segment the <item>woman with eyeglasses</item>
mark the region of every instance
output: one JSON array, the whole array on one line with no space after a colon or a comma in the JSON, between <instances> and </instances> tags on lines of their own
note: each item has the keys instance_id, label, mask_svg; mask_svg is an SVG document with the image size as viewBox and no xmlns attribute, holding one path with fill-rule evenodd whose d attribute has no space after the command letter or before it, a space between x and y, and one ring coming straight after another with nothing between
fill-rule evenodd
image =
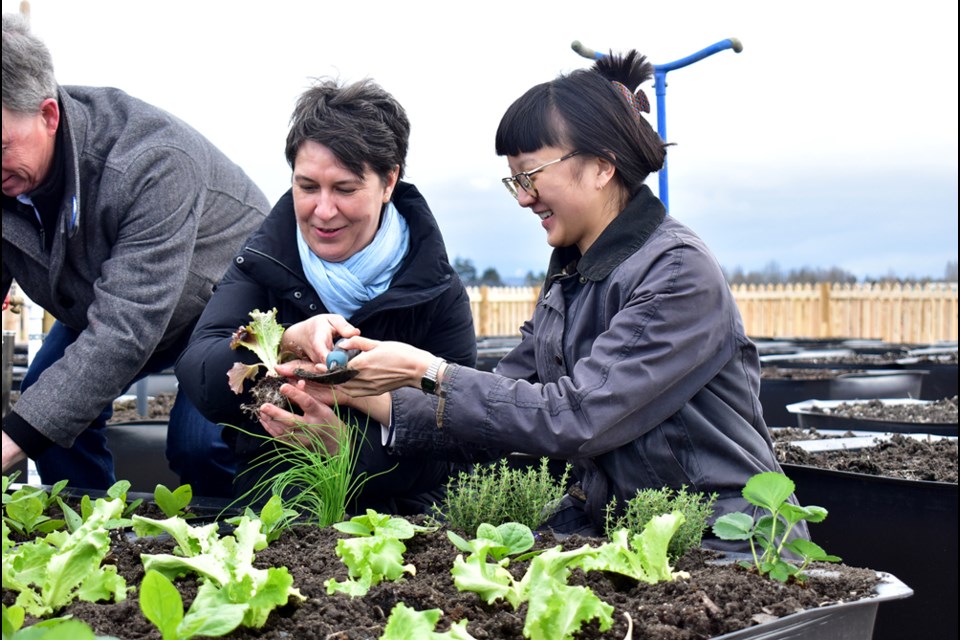
<instances>
[{"instance_id":1,"label":"woman with eyeglasses","mask_svg":"<svg viewBox=\"0 0 960 640\"><path fill-rule=\"evenodd\" d=\"M230 348L235 330L251 323L250 312L277 310L276 320L284 326L281 351L324 362L333 344L333 334L350 335L360 331L366 336L411 343L453 362L472 366L476 360L476 338L467 292L447 258L444 242L429 205L414 185L403 181L411 125L404 109L392 95L370 79L347 84L322 78L300 96L292 114L285 152L292 171L291 188L277 202L259 230L250 237L217 288L175 370L182 388L209 420L234 426L223 431L239 459L233 493L245 503L264 501L270 494L263 484L291 466L270 458L286 444L272 442L259 423L242 408L253 401L248 380L241 395L234 394L226 375L236 361L248 365L259 361L251 350ZM359 427L359 457L353 477L367 480L348 510L362 513L367 507L391 513L428 513L459 466L424 451L402 458L389 455L381 442L379 425L359 409L335 411L324 406L310 416L314 424L350 423Z\"/></svg>"},{"instance_id":2,"label":"woman with eyeglasses","mask_svg":"<svg viewBox=\"0 0 960 640\"><path fill-rule=\"evenodd\" d=\"M398 455L427 450L443 456L493 448L572 461L577 479L549 524L558 533L602 533L605 507L614 497L621 506L640 489L667 487L718 494L714 516L751 508L740 493L748 478L759 472L779 470L758 398L760 364L756 348L745 335L740 314L716 259L698 236L667 212L643 181L663 166L667 146L643 117L650 107L638 86L652 76L652 65L632 50L531 88L507 109L496 134L496 153L506 156L512 175L502 181L519 205L535 214L553 250L545 282L532 318L521 327L522 341L491 373L464 367L409 345L354 336L344 345L362 350L351 365L361 372L356 379L333 390L302 382L284 387L289 392L322 403L362 403L384 427L388 449ZM285 412L270 407L265 426L271 433L283 433Z\"/></svg>"}]
</instances>

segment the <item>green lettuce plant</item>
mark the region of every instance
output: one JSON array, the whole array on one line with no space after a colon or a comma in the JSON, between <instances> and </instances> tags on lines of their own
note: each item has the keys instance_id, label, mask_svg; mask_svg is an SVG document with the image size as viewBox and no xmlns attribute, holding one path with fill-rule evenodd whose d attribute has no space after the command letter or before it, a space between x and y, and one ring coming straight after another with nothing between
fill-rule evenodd
<instances>
[{"instance_id":1,"label":"green lettuce plant","mask_svg":"<svg viewBox=\"0 0 960 640\"><path fill-rule=\"evenodd\" d=\"M40 617L51 615L77 599L93 602L104 600L123 601L126 596L126 584L113 565L102 563L110 550L109 529L117 523L124 505L120 499L99 499L94 502L90 516L74 532L55 531L16 546L8 546L6 540L2 563L2 579L4 587L18 593L16 604L33 616Z\"/></svg>"},{"instance_id":2,"label":"green lettuce plant","mask_svg":"<svg viewBox=\"0 0 960 640\"><path fill-rule=\"evenodd\" d=\"M795 484L784 473L766 472L750 477L742 491L743 498L767 512L754 522L753 516L740 512L726 514L717 519L712 528L716 536L725 540L749 540L753 562L741 561L742 566L754 568L760 575L765 575L782 583L792 578L798 582L805 581L804 571L813 561L840 562L840 558L826 553L823 549L811 541L801 538L789 539L790 533L800 521L815 523L823 521L827 515L827 510L818 506L799 506L788 501L795 490ZM799 566L785 558L785 552L791 552L802 560ZM757 546L763 550L758 556Z\"/></svg>"},{"instance_id":3,"label":"green lettuce plant","mask_svg":"<svg viewBox=\"0 0 960 640\"><path fill-rule=\"evenodd\" d=\"M640 534L634 534L629 545L627 530L614 531L613 540L597 548L587 545L564 552L560 546L525 554L518 559L532 558L524 576L518 581L507 568L510 556L532 547L533 534L523 525L508 528L488 525L478 529L477 539L466 541L454 534L448 536L458 549L470 553L467 557L458 554L451 572L458 590L476 592L488 605L503 598L516 609L526 602L527 608L523 632L526 637L535 640L566 640L578 632L584 623L596 618L602 632L612 627L613 607L599 599L588 587L567 585L571 569L611 571L650 583L688 577L684 572L673 572L668 562L667 549L671 538L682 524L683 514L677 512L653 518Z\"/></svg>"},{"instance_id":4,"label":"green lettuce plant","mask_svg":"<svg viewBox=\"0 0 960 640\"><path fill-rule=\"evenodd\" d=\"M191 485L187 484L181 485L172 491L163 484L157 484L153 493L155 503L167 517L181 516L185 517L188 516L187 509L193 497L192 489Z\"/></svg>"},{"instance_id":5,"label":"green lettuce plant","mask_svg":"<svg viewBox=\"0 0 960 640\"><path fill-rule=\"evenodd\" d=\"M614 531L609 541L598 548L595 556L585 557L580 566L585 571L599 570L618 573L649 584L689 577L686 572L674 572L669 563L669 546L672 539L684 524L685 516L680 511L656 516L649 520L640 533L631 534L625 528Z\"/></svg>"},{"instance_id":6,"label":"green lettuce plant","mask_svg":"<svg viewBox=\"0 0 960 640\"><path fill-rule=\"evenodd\" d=\"M476 640L467 631L468 620L462 620L453 624L448 632L436 632L435 628L443 611L439 609L433 609L422 611L418 611L406 606L403 602L399 602L393 607L380 640Z\"/></svg>"},{"instance_id":7,"label":"green lettuce plant","mask_svg":"<svg viewBox=\"0 0 960 640\"><path fill-rule=\"evenodd\" d=\"M266 502L258 515L250 507L246 507L243 515L249 519L259 519L268 544L277 539L298 517L299 513L292 509L285 508L280 495L275 494ZM241 521L241 516L225 520L228 524L238 525Z\"/></svg>"},{"instance_id":8,"label":"green lettuce plant","mask_svg":"<svg viewBox=\"0 0 960 640\"><path fill-rule=\"evenodd\" d=\"M113 636L96 635L89 625L83 621L66 616L42 620L28 627L22 627L25 619L25 612L23 608L16 605L9 607L2 605L2 640L119 640Z\"/></svg>"},{"instance_id":9,"label":"green lettuce plant","mask_svg":"<svg viewBox=\"0 0 960 640\"><path fill-rule=\"evenodd\" d=\"M383 581L397 581L405 572L415 576L416 568L411 564L403 564L403 557L406 547L402 541L410 538L417 533L433 530L435 528L415 525L403 518L381 514L368 508L365 514L354 517L347 521L334 524L334 528L353 537L338 539L335 552L348 568L348 580L339 582L332 578L325 582L328 594L344 593L352 597L364 596L371 587Z\"/></svg>"},{"instance_id":10,"label":"green lettuce plant","mask_svg":"<svg viewBox=\"0 0 960 640\"><path fill-rule=\"evenodd\" d=\"M12 530L23 536L48 533L65 527L65 520L51 518L48 514L49 509L58 499L58 494L67 486L67 480L61 480L51 487L49 493L43 488L25 485L12 492L7 492L11 484L19 474L15 473L10 476L3 476L2 489L3 521Z\"/></svg>"},{"instance_id":11,"label":"green lettuce plant","mask_svg":"<svg viewBox=\"0 0 960 640\"><path fill-rule=\"evenodd\" d=\"M192 527L182 518L177 517L160 520L133 516L134 532L144 537L166 531L176 542L175 554L141 555L145 571L155 570L170 580L188 573L197 573L203 582L212 583L206 590L211 603L244 605L242 625L249 627L261 628L272 610L287 603L290 598L306 599L293 585L293 580L286 567L260 569L254 566L255 552L267 547L267 540L260 521L241 516L232 534L220 538L217 523Z\"/></svg>"},{"instance_id":12,"label":"green lettuce plant","mask_svg":"<svg viewBox=\"0 0 960 640\"><path fill-rule=\"evenodd\" d=\"M163 640L189 640L195 637L216 637L225 635L238 627L242 623L246 610L246 605L223 601L220 590L210 582L202 583L188 611L184 612L182 597L177 589L169 579L157 571L150 570L146 572L140 587L140 608L146 618L156 626L161 633Z\"/></svg>"},{"instance_id":13,"label":"green lettuce plant","mask_svg":"<svg viewBox=\"0 0 960 640\"><path fill-rule=\"evenodd\" d=\"M265 368L268 377L278 377L275 368L281 361L280 347L284 329L276 320L277 308L267 312L262 312L257 309L250 312L251 322L247 325L239 327L231 338L230 347L234 350L242 346L254 352L261 362L249 365L239 362L235 363L228 373L228 378L231 389L238 394L242 393L244 380L254 378L261 367Z\"/></svg>"}]
</instances>

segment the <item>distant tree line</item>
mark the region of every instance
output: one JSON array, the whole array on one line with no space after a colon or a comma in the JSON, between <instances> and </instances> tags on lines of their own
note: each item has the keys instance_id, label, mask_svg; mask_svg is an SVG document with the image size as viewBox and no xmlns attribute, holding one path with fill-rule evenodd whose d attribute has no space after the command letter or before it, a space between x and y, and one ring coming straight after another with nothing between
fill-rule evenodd
<instances>
[{"instance_id":1,"label":"distant tree line","mask_svg":"<svg viewBox=\"0 0 960 640\"><path fill-rule=\"evenodd\" d=\"M856 284L860 279L852 273L839 267L823 268L804 267L797 269L784 270L775 262L770 262L762 270L746 271L739 267L731 271L723 269L725 278L730 285L749 284L812 284L824 282ZM505 286L509 285L540 286L545 278L545 272L534 273L530 270L520 282L505 283L495 267L487 267L480 273L472 260L456 257L453 266L466 286ZM947 263L942 280L931 277L901 277L891 272L884 276L863 278L863 283L882 283L925 284L931 282L958 282L958 262L954 260Z\"/></svg>"},{"instance_id":2,"label":"distant tree line","mask_svg":"<svg viewBox=\"0 0 960 640\"><path fill-rule=\"evenodd\" d=\"M458 257L454 259L453 266L466 286L540 286L547 275L542 270L539 274L529 271L521 282L505 282L494 267L487 267L480 273L472 260Z\"/></svg>"}]
</instances>

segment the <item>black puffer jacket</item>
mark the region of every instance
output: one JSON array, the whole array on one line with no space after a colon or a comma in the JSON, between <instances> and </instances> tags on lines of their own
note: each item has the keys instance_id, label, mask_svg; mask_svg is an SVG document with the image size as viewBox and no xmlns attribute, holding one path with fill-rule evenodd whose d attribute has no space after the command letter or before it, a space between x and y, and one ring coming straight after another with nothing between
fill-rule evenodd
<instances>
[{"instance_id":1,"label":"black puffer jacket","mask_svg":"<svg viewBox=\"0 0 960 640\"><path fill-rule=\"evenodd\" d=\"M296 247L297 227L290 190L277 203L260 229L250 238L218 286L175 369L184 391L208 419L265 435L263 428L243 413L240 405L250 401L249 393L238 397L228 387L227 372L235 361L254 363L257 357L246 349L230 350L230 337L239 326L249 323L249 311L278 309L277 320L286 326L329 311L305 277ZM448 260L439 228L424 198L412 184L399 182L392 201L410 226L410 251L388 290L359 309L350 319L366 338L404 341L456 363L474 366L476 358L475 332L467 292ZM381 425L356 412L348 418L366 431L356 472L371 476L381 471L392 470L369 481L354 507L406 513L422 510L458 467L432 456L408 458L388 457L381 443ZM235 495L241 495L260 478L260 473L243 473L263 451L264 441L229 428L224 433L239 455Z\"/></svg>"}]
</instances>

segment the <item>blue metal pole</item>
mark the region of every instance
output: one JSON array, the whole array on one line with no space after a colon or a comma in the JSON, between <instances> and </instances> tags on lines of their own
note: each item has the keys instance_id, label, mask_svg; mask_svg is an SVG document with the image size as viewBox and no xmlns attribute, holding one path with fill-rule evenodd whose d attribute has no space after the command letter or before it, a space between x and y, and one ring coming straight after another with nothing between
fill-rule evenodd
<instances>
[{"instance_id":1,"label":"blue metal pole","mask_svg":"<svg viewBox=\"0 0 960 640\"><path fill-rule=\"evenodd\" d=\"M713 44L689 56L667 63L654 65L654 83L657 105L657 128L659 136L665 141L667 140L666 113L666 73L687 66L723 50L730 49L737 53L741 52L743 47L740 41L735 38L729 38ZM659 173L659 196L665 207L669 212L668 172L666 159ZM604 54L583 46L579 41L574 41L571 45L572 49L582 56L591 59L601 59Z\"/></svg>"}]
</instances>

